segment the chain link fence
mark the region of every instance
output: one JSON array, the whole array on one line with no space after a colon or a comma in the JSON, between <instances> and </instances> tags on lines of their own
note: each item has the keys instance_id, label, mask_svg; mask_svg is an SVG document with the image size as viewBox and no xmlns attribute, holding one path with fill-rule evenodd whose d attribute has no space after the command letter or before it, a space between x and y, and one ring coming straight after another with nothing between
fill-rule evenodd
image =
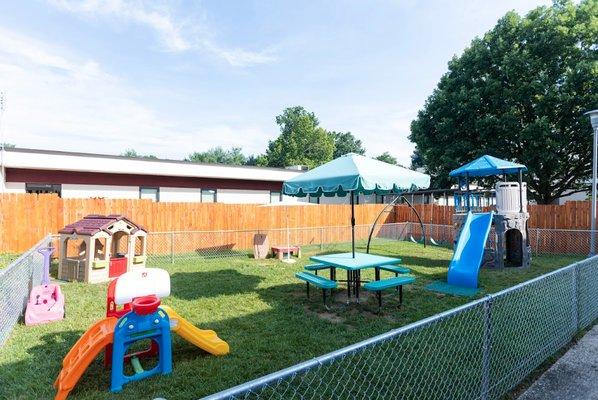
<instances>
[{"instance_id":1,"label":"chain link fence","mask_svg":"<svg viewBox=\"0 0 598 400\"><path fill-rule=\"evenodd\" d=\"M32 287L41 283L43 271L43 256L36 250L42 247L47 247L52 240L52 236L47 236L26 252L17 258L6 267L0 270L0 347L2 346L23 313L28 300L29 294Z\"/></svg>"},{"instance_id":2,"label":"chain link fence","mask_svg":"<svg viewBox=\"0 0 598 400\"><path fill-rule=\"evenodd\" d=\"M572 339L575 333L593 323L598 316L598 256L580 262L448 311L289 368L207 397L210 400L233 399L381 399L391 398L412 399L499 399L518 384L544 361Z\"/></svg>"},{"instance_id":3,"label":"chain link fence","mask_svg":"<svg viewBox=\"0 0 598 400\"><path fill-rule=\"evenodd\" d=\"M331 226L282 229L252 230L160 232L148 234L148 259L151 264L158 265L165 263L173 263L179 260L204 259L213 259L231 257L239 257L246 258L254 254L254 245L261 243L264 247L293 245L300 246L305 250L317 252L346 251L351 239L351 226ZM528 233L529 243L533 255L555 254L588 256L590 249L591 230L556 230L529 228ZM410 222L382 224L375 227L373 232L371 242L373 248L382 248L390 241L410 241L416 243L424 243L421 224ZM451 225L424 224L427 245L452 248L455 240L455 228ZM371 225L357 225L355 229L356 247L357 251L366 251ZM487 244L487 248L493 248L496 236L492 227ZM259 242L259 235L265 235L265 242Z\"/></svg>"}]
</instances>

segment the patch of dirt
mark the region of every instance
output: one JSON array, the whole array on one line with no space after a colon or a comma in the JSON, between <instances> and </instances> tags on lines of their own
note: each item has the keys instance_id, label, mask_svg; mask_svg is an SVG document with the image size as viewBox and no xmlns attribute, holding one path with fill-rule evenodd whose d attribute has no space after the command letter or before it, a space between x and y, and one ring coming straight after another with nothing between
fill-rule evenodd
<instances>
[{"instance_id":1,"label":"patch of dirt","mask_svg":"<svg viewBox=\"0 0 598 400\"><path fill-rule=\"evenodd\" d=\"M321 312L316 314L318 317L330 322L337 324L345 322L343 318L333 313L329 312Z\"/></svg>"}]
</instances>

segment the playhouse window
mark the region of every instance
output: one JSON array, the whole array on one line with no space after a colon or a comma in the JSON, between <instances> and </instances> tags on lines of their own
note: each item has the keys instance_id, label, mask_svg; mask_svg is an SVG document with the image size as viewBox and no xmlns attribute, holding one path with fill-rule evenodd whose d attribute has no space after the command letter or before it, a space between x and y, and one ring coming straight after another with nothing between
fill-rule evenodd
<instances>
[{"instance_id":1,"label":"playhouse window","mask_svg":"<svg viewBox=\"0 0 598 400\"><path fill-rule=\"evenodd\" d=\"M140 256L144 254L145 250L145 242L143 237L139 236L138 235L135 239L135 254L136 256Z\"/></svg>"},{"instance_id":2,"label":"playhouse window","mask_svg":"<svg viewBox=\"0 0 598 400\"><path fill-rule=\"evenodd\" d=\"M105 260L106 258L106 239L104 238L97 238L95 239L94 252L94 259L97 260Z\"/></svg>"},{"instance_id":3,"label":"playhouse window","mask_svg":"<svg viewBox=\"0 0 598 400\"><path fill-rule=\"evenodd\" d=\"M67 239L66 243L66 247L67 251L66 254L67 258L76 260L80 260L85 259L86 255L87 247L85 241L81 239Z\"/></svg>"}]
</instances>

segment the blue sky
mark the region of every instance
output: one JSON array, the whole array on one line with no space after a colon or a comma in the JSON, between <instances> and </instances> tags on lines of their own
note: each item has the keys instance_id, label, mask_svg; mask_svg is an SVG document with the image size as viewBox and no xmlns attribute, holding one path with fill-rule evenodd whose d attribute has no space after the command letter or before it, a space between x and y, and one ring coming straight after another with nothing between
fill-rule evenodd
<instances>
[{"instance_id":1,"label":"blue sky","mask_svg":"<svg viewBox=\"0 0 598 400\"><path fill-rule=\"evenodd\" d=\"M55 0L7 2L0 3L0 91L5 92L6 104L0 125L5 141L26 147L119 154L127 148L168 158L178 158L216 146L241 146L246 154L261 153L279 132L274 119L286 106L302 105L319 117L322 126L330 130L351 131L364 142L368 155L375 156L387 150L407 165L414 146L408 141L409 125L446 70L450 57L461 52L473 38L492 28L498 18L513 9L522 14L549 1L516 0L376 1L162 1L90 0L85 1Z\"/></svg>"}]
</instances>

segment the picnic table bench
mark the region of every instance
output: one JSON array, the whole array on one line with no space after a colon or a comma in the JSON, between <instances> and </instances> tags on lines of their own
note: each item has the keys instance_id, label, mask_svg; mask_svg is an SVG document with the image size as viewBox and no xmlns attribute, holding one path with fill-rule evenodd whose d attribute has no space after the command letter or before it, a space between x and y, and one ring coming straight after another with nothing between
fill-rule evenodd
<instances>
[{"instance_id":1,"label":"picnic table bench","mask_svg":"<svg viewBox=\"0 0 598 400\"><path fill-rule=\"evenodd\" d=\"M379 311L382 305L382 301L381 292L386 289L393 288L399 288L399 306L402 305L403 292L402 289L403 285L411 284L411 283L415 282L415 277L408 275L401 275L403 276L379 280L371 281L363 285L364 290L375 292L377 296Z\"/></svg>"},{"instance_id":2,"label":"picnic table bench","mask_svg":"<svg viewBox=\"0 0 598 400\"><path fill-rule=\"evenodd\" d=\"M321 276L318 276L308 272L298 272L294 275L299 279L305 281L307 285L307 296L309 299L310 290L309 292L310 283L317 287L321 288L323 292L323 298L324 304L326 307L326 290L330 290L332 295L332 289L337 288L338 283L333 280L327 279Z\"/></svg>"}]
</instances>

